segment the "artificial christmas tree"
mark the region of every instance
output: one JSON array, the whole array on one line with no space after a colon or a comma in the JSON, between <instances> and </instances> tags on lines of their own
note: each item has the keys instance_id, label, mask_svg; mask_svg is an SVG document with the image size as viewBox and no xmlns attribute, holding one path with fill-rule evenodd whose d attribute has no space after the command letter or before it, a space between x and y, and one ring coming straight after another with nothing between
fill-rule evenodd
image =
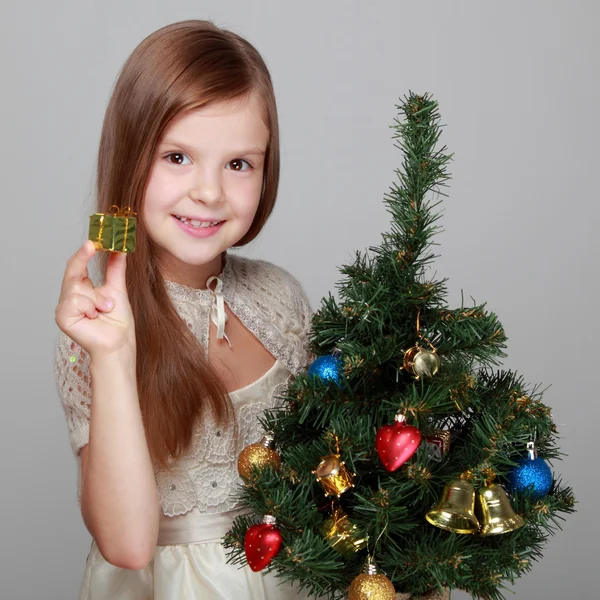
<instances>
[{"instance_id":1,"label":"artificial christmas tree","mask_svg":"<svg viewBox=\"0 0 600 600\"><path fill-rule=\"evenodd\" d=\"M440 134L438 104L428 95L409 94L398 107L402 117L392 126L404 157L398 180L385 198L392 220L381 244L340 269L345 278L339 283L339 301L329 293L314 316L312 344L318 363L290 383L279 409L267 411L260 421L271 432L282 463L278 469L267 464L240 488L240 500L256 517L239 516L224 541L233 563L244 561L243 541L247 530L264 515L275 516L282 539L281 549L269 564L284 580L296 581L313 595L336 599L363 593L357 583L377 575L362 574L365 563L375 556L378 574L392 582L397 598L440 597L449 589L463 589L477 598L502 599L502 586L530 569L561 516L574 511L573 491L554 477L550 486L537 485L539 471L524 477L524 448L532 441L541 460L558 459L557 430L540 394L527 388L521 377L510 371L497 369L504 354L506 335L495 313L487 311L484 304L452 309L445 304L446 282L427 279L427 266L436 257L428 252L439 216L431 199L449 179L446 166L452 157L436 147Z\"/></svg>"}]
</instances>

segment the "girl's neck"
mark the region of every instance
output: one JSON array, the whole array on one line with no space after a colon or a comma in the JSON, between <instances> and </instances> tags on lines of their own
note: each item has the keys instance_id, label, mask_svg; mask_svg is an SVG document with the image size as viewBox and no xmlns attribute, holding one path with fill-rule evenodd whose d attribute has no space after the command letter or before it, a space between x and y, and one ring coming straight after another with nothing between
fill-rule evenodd
<instances>
[{"instance_id":1,"label":"girl's neck","mask_svg":"<svg viewBox=\"0 0 600 600\"><path fill-rule=\"evenodd\" d=\"M167 268L161 269L162 274L164 279L171 282L195 289L207 289L206 282L212 276L219 276L223 271L227 258L227 251L224 251L212 261L204 265L196 266L188 266L171 269Z\"/></svg>"}]
</instances>

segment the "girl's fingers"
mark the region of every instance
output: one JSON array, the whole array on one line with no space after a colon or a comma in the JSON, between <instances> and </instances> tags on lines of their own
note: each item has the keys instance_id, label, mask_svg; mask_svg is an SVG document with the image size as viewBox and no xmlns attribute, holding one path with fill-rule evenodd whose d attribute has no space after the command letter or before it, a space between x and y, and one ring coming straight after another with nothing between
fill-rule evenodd
<instances>
[{"instance_id":1,"label":"girl's fingers","mask_svg":"<svg viewBox=\"0 0 600 600\"><path fill-rule=\"evenodd\" d=\"M63 290L74 281L79 280L85 280L88 276L88 272L87 267L90 260L96 251L94 244L88 240L68 259L63 280Z\"/></svg>"},{"instance_id":2,"label":"girl's fingers","mask_svg":"<svg viewBox=\"0 0 600 600\"><path fill-rule=\"evenodd\" d=\"M103 312L108 312L112 310L114 306L114 301L110 298L98 293L95 304L97 309Z\"/></svg>"},{"instance_id":3,"label":"girl's fingers","mask_svg":"<svg viewBox=\"0 0 600 600\"><path fill-rule=\"evenodd\" d=\"M105 277L106 284L120 291L126 292L126 275L127 253L123 252L112 252L108 260L106 272L106 279Z\"/></svg>"},{"instance_id":4,"label":"girl's fingers","mask_svg":"<svg viewBox=\"0 0 600 600\"><path fill-rule=\"evenodd\" d=\"M81 282L77 281L73 282L66 292L65 297L71 296L72 295L85 296L91 299L97 309L106 312L111 310L114 306L113 300L96 290L89 279L87 279Z\"/></svg>"},{"instance_id":5,"label":"girl's fingers","mask_svg":"<svg viewBox=\"0 0 600 600\"><path fill-rule=\"evenodd\" d=\"M80 294L71 294L57 311L57 321L61 318L72 322L67 324L70 325L80 320L83 315L91 319L97 318L98 314L95 303L90 297Z\"/></svg>"}]
</instances>

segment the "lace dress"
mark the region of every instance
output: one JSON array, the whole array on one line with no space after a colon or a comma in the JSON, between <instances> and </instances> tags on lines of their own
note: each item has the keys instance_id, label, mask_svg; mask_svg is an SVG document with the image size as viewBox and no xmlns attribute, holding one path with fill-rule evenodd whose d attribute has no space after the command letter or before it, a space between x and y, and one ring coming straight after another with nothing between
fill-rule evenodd
<instances>
[{"instance_id":1,"label":"lace dress","mask_svg":"<svg viewBox=\"0 0 600 600\"><path fill-rule=\"evenodd\" d=\"M255 573L247 566L226 564L226 552L220 542L241 509L235 499L235 487L243 482L237 472L237 458L243 447L260 440L263 432L257 417L265 410L277 405L291 377L306 367L312 359L308 346L311 310L302 286L286 271L268 262L226 254L226 261L213 289L194 289L167 281L167 291L179 315L187 324L208 353L208 336L210 320L217 326L217 337L226 338L226 316L222 305L226 302L231 310L276 359L271 369L252 384L229 394L238 420L238 437L233 436L233 427L218 428L209 417L196 426L190 451L176 462L171 470L155 470L158 495L162 510L158 542L152 561L143 569L134 571L116 567L104 560L93 540L85 567L78 600L273 600L304 599L307 595L265 571ZM79 451L88 441L92 397L88 354L60 331L55 354L55 376L68 427L70 443L78 464L77 499L80 503L81 475Z\"/></svg>"},{"instance_id":2,"label":"lace dress","mask_svg":"<svg viewBox=\"0 0 600 600\"><path fill-rule=\"evenodd\" d=\"M254 572L247 566L226 564L226 552L221 543L221 538L230 527L237 510L215 513L205 513L211 504L218 507L221 499L226 500L232 486L238 479L235 464L227 464L227 475L215 469L212 461L196 465L189 471L182 469L169 485L178 489L181 485L181 498L170 507L174 513L184 508L194 489L209 489L213 492L206 496L203 504L179 516L161 518L158 544L151 562L143 569L136 571L117 568L105 561L94 541L86 563L79 600L181 600L185 599L238 600L308 599L306 594L276 578L274 573ZM247 432L241 435L245 444L257 441L249 434L252 430L251 423L259 407L265 408L265 399L274 399L279 389L286 385L290 371L277 361L270 370L254 383L230 394L234 408L241 417L240 425ZM215 429L211 434L225 457L229 455L230 437Z\"/></svg>"}]
</instances>

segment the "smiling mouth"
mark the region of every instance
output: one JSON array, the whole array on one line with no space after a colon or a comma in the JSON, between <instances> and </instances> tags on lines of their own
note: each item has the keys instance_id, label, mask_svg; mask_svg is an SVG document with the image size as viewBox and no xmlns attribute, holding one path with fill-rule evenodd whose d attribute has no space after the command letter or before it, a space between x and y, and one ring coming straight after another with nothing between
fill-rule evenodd
<instances>
[{"instance_id":1,"label":"smiling mouth","mask_svg":"<svg viewBox=\"0 0 600 600\"><path fill-rule=\"evenodd\" d=\"M222 223L224 221L202 221L188 218L177 215L173 215L176 219L185 224L195 228L204 228L213 227Z\"/></svg>"}]
</instances>

